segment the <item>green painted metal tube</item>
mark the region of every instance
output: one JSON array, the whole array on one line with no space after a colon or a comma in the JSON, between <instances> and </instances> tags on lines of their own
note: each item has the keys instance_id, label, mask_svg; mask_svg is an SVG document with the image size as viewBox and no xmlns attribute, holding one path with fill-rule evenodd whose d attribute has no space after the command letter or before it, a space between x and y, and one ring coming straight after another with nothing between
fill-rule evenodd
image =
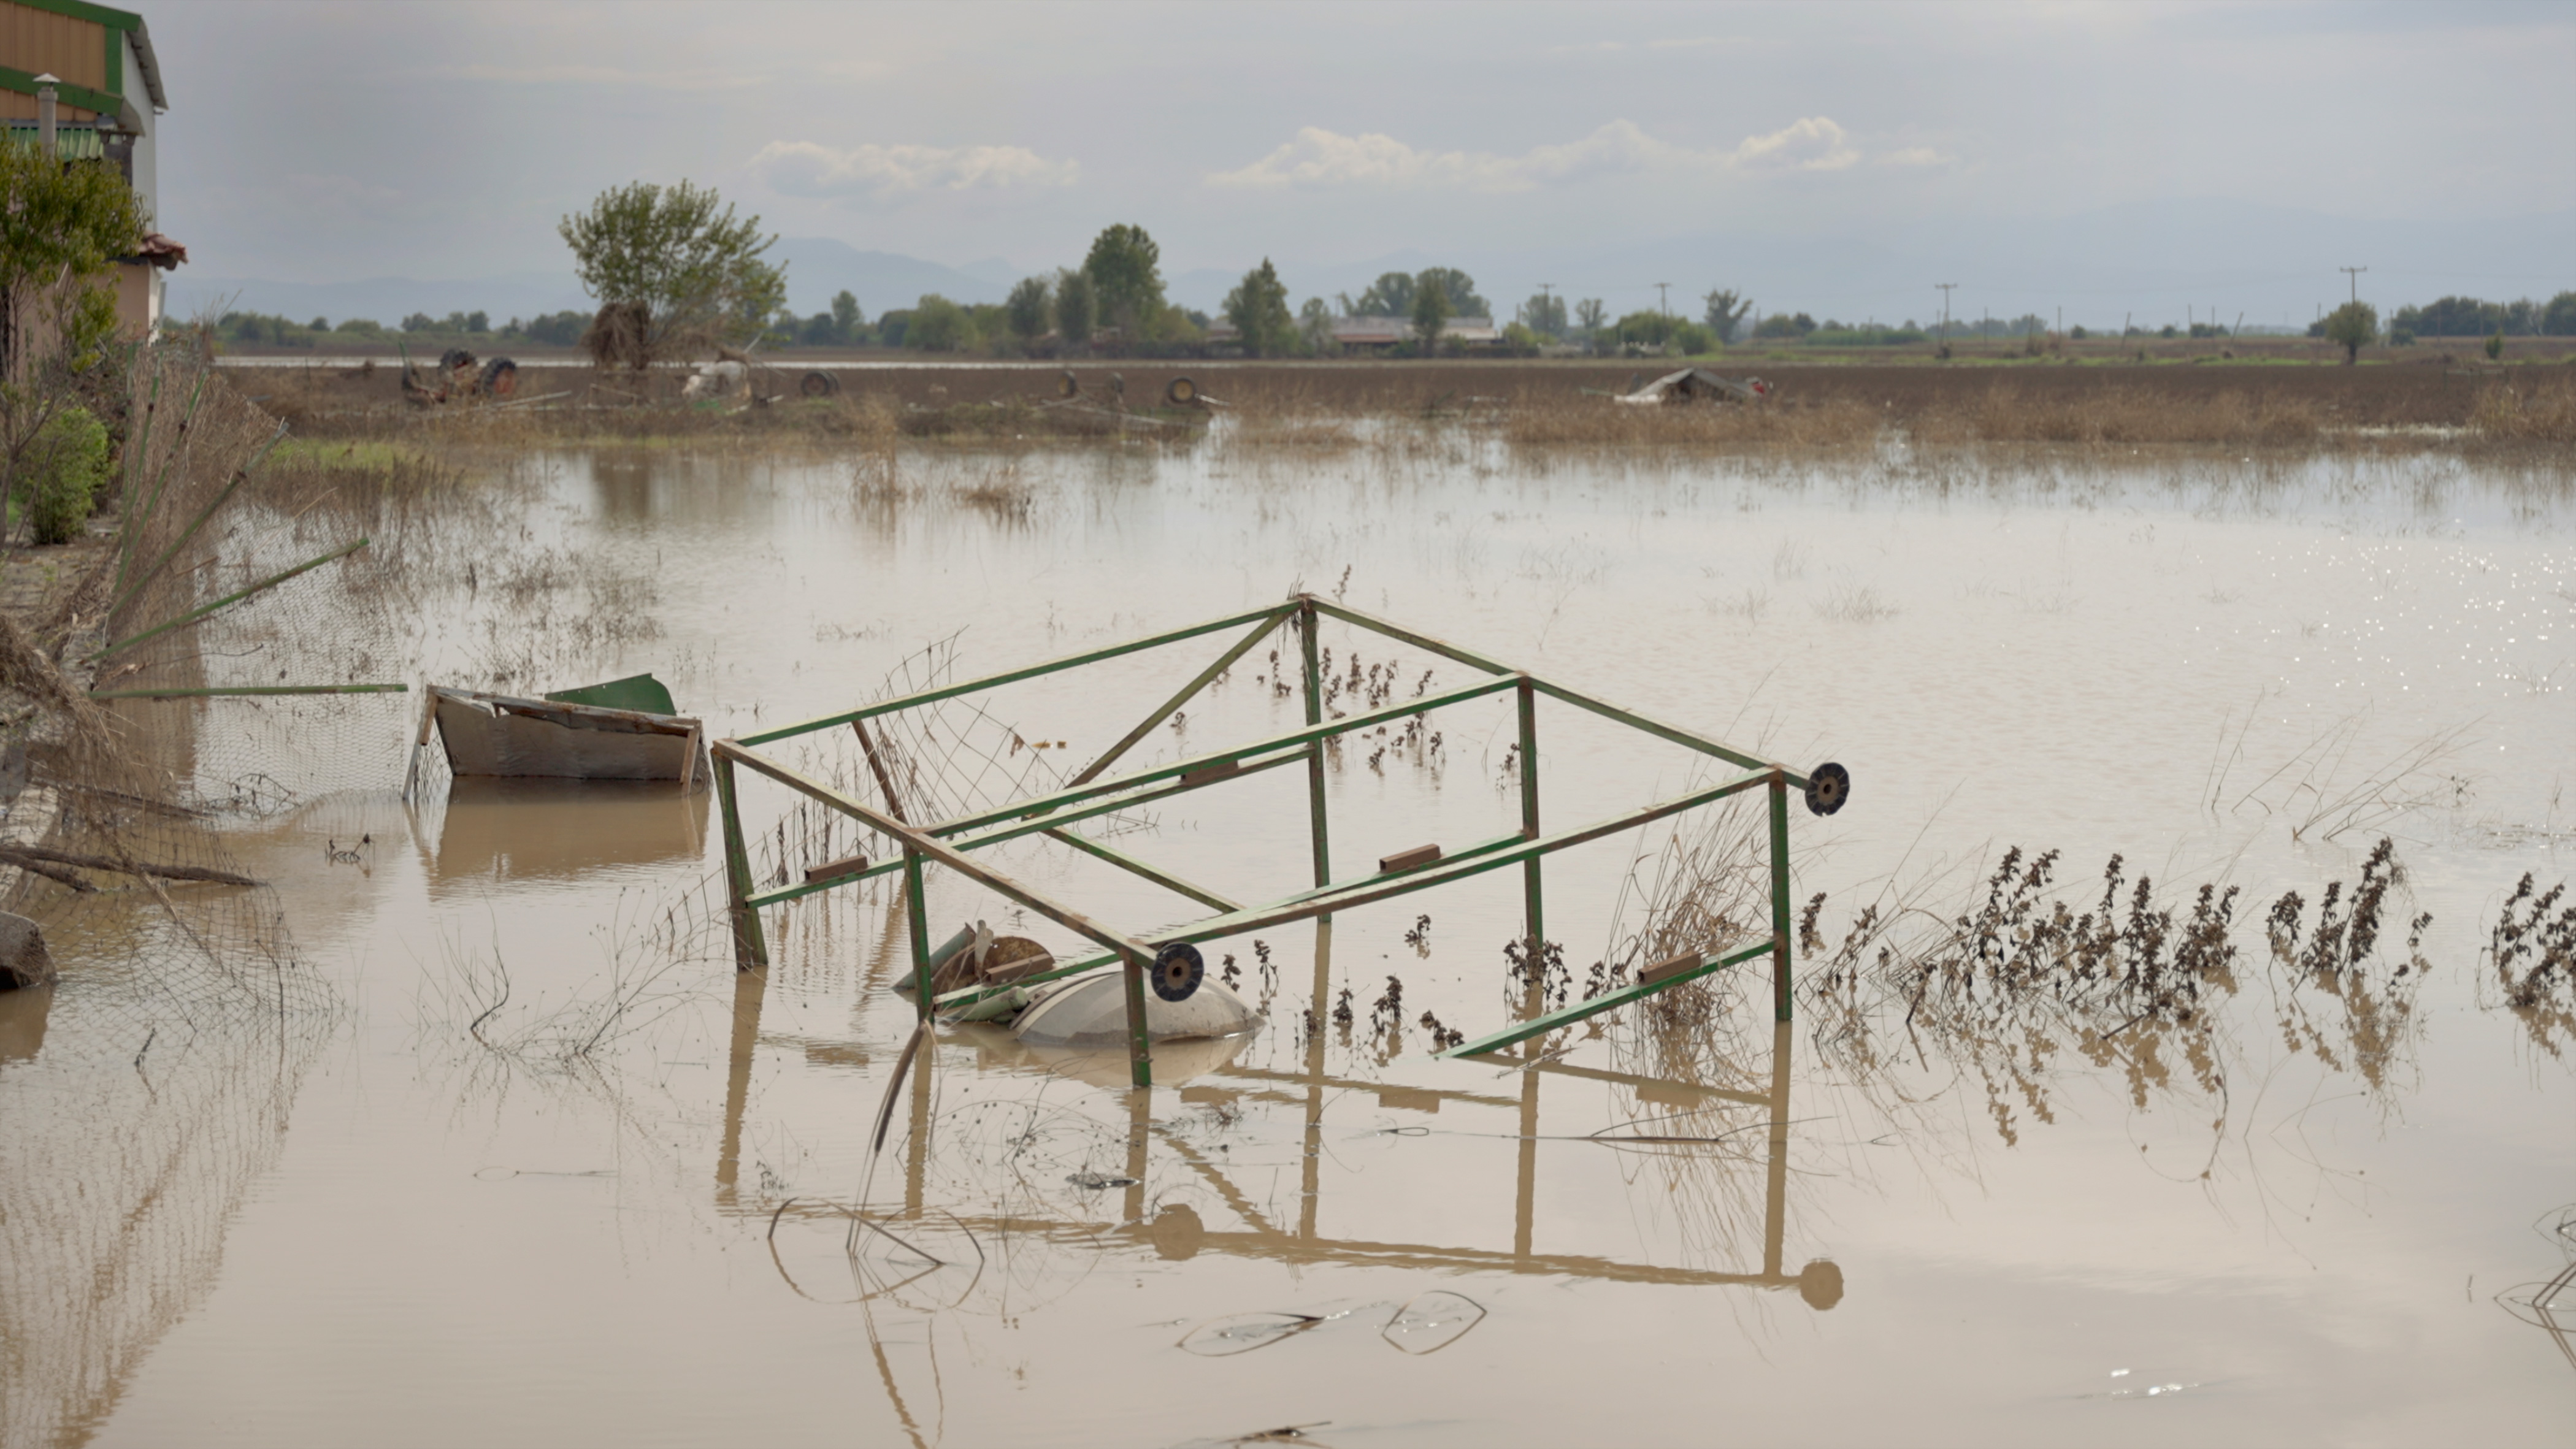
<instances>
[{"instance_id":1,"label":"green painted metal tube","mask_svg":"<svg viewBox=\"0 0 2576 1449\"><path fill-rule=\"evenodd\" d=\"M1535 713L1535 692L1529 677L1522 676L1515 691L1519 741L1522 830L1525 839L1537 839L1540 833L1539 778ZM1534 962L1545 941L1540 860L1534 856L1523 862L1525 906L1525 947Z\"/></svg>"},{"instance_id":2,"label":"green painted metal tube","mask_svg":"<svg viewBox=\"0 0 2576 1449\"><path fill-rule=\"evenodd\" d=\"M1329 884L1331 878L1325 770L1321 737L1316 739L1309 754L1310 837L1314 882L1319 889ZM1319 652L1317 602L1310 595L1299 605L1298 621L1302 658L1303 707L1308 726L1321 725L1323 713Z\"/></svg>"},{"instance_id":3,"label":"green painted metal tube","mask_svg":"<svg viewBox=\"0 0 2576 1449\"><path fill-rule=\"evenodd\" d=\"M757 909L752 903L751 874L741 825L732 760L717 754L712 763L718 792L730 901L729 911L735 937L738 969L766 968L768 960Z\"/></svg>"},{"instance_id":4,"label":"green painted metal tube","mask_svg":"<svg viewBox=\"0 0 2576 1449\"><path fill-rule=\"evenodd\" d=\"M1310 893L1298 901L1250 908L1244 912L1161 928L1140 934L1136 939L1147 946L1179 941L1195 942L1291 922L1400 896L1619 833L1763 785L1777 772L1764 770L1537 840L1519 840L1477 858L1445 861L1409 872L1348 882Z\"/></svg>"},{"instance_id":5,"label":"green painted metal tube","mask_svg":"<svg viewBox=\"0 0 2576 1449\"><path fill-rule=\"evenodd\" d=\"M1218 895L1115 848L1063 828L1046 831L1050 836L1173 892L1216 910L1230 912L1242 909L1241 904Z\"/></svg>"},{"instance_id":6,"label":"green painted metal tube","mask_svg":"<svg viewBox=\"0 0 2576 1449\"><path fill-rule=\"evenodd\" d=\"M1508 677L1481 681L1398 705L1313 725L1244 745L1156 766L943 822L937 829L943 834L1016 819L1027 819L1063 804L1114 794L1160 780L1171 779L1274 750L1320 741L1325 736L1354 731L1432 709L1512 689L1514 681Z\"/></svg>"},{"instance_id":7,"label":"green painted metal tube","mask_svg":"<svg viewBox=\"0 0 2576 1449\"><path fill-rule=\"evenodd\" d=\"M1005 986L976 986L964 987L939 995L934 1004L941 1008L979 1002L1011 989L1028 987L1081 974L1117 963L1122 958L1116 952L1104 952L1017 979Z\"/></svg>"},{"instance_id":8,"label":"green painted metal tube","mask_svg":"<svg viewBox=\"0 0 2576 1449\"><path fill-rule=\"evenodd\" d=\"M931 950L929 957L931 977L935 981L938 973L957 955L973 943L976 933L974 928L970 926L962 928L946 941ZM892 989L899 991L913 989L920 979L917 966L893 983ZM904 865L899 857L893 864L899 869Z\"/></svg>"},{"instance_id":9,"label":"green painted metal tube","mask_svg":"<svg viewBox=\"0 0 2576 1449\"><path fill-rule=\"evenodd\" d=\"M1789 783L1803 790L1807 783L1805 777L1773 761L1767 761L1690 732L1662 724L1629 710L1534 677L1533 682L1538 689L1554 698L1692 750L1717 757L1747 769L1781 768L1787 775Z\"/></svg>"},{"instance_id":10,"label":"green painted metal tube","mask_svg":"<svg viewBox=\"0 0 2576 1449\"><path fill-rule=\"evenodd\" d=\"M928 936L927 913L921 857L918 851L908 848L903 853L909 938L914 969L914 979L920 988L916 994L917 1016L926 1020L931 1012L931 986L934 981L932 960Z\"/></svg>"},{"instance_id":11,"label":"green painted metal tube","mask_svg":"<svg viewBox=\"0 0 2576 1449\"><path fill-rule=\"evenodd\" d=\"M1768 788L1771 888L1773 927L1775 1020L1784 1023L1792 1020L1792 891L1789 862L1787 788L1786 779L1775 779Z\"/></svg>"},{"instance_id":12,"label":"green painted metal tube","mask_svg":"<svg viewBox=\"0 0 2576 1449\"><path fill-rule=\"evenodd\" d=\"M93 691L87 696L92 699L151 699L312 695L408 692L408 685L403 683L369 683L365 684L279 686L253 686Z\"/></svg>"},{"instance_id":13,"label":"green painted metal tube","mask_svg":"<svg viewBox=\"0 0 2576 1449\"><path fill-rule=\"evenodd\" d=\"M1329 616L1494 675L1519 673L1513 667L1441 640L1403 627L1391 621L1312 596L1306 596L1312 607Z\"/></svg>"},{"instance_id":14,"label":"green painted metal tube","mask_svg":"<svg viewBox=\"0 0 2576 1449\"><path fill-rule=\"evenodd\" d=\"M1773 950L1772 944L1767 942L1730 953L1705 957L1700 964L1651 982L1623 987L1516 1024L1500 1032L1437 1053L1440 1058L1471 1057L1545 1033L1651 995L1697 977L1756 958Z\"/></svg>"},{"instance_id":15,"label":"green painted metal tube","mask_svg":"<svg viewBox=\"0 0 2576 1449\"><path fill-rule=\"evenodd\" d=\"M997 687L1267 619L1274 620L1291 606L1277 605L1236 614L1160 634L962 683L932 689L829 716L742 737L738 743L748 746L772 742Z\"/></svg>"},{"instance_id":16,"label":"green painted metal tube","mask_svg":"<svg viewBox=\"0 0 2576 1449\"><path fill-rule=\"evenodd\" d=\"M1070 824L1231 781L1302 760L1306 752L1302 750L1246 765L1221 779L1184 784L1175 781L1155 789L1101 801L1032 822L1022 822L1003 829L949 842L960 850L973 850L1034 834L1046 833ZM755 895L750 902L757 907L776 904L897 872L901 867L900 859L891 859L855 872L823 881L799 883ZM939 835L960 827L949 825L925 826L928 833Z\"/></svg>"},{"instance_id":17,"label":"green painted metal tube","mask_svg":"<svg viewBox=\"0 0 2576 1449\"><path fill-rule=\"evenodd\" d=\"M1076 785L1087 784L1106 769L1275 630L1279 621L1292 611L1289 605L1272 610L1258 625L1093 762L1076 775L1070 783Z\"/></svg>"},{"instance_id":18,"label":"green painted metal tube","mask_svg":"<svg viewBox=\"0 0 2576 1449\"><path fill-rule=\"evenodd\" d=\"M104 659L131 646L202 621L222 609L367 547L371 540L363 537L357 541L199 607L180 616L104 647L89 657L92 662Z\"/></svg>"}]
</instances>

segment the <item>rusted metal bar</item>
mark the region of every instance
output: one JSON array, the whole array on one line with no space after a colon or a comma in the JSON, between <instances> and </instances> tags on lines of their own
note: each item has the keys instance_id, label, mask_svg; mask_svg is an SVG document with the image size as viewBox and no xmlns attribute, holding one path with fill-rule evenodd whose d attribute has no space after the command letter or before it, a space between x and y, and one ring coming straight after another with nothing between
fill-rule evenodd
<instances>
[{"instance_id":1,"label":"rusted metal bar","mask_svg":"<svg viewBox=\"0 0 2576 1449\"><path fill-rule=\"evenodd\" d=\"M901 798L872 738L863 721L854 719L850 723L873 775L886 800L889 814L899 820L909 822L909 816L902 806Z\"/></svg>"},{"instance_id":2,"label":"rusted metal bar","mask_svg":"<svg viewBox=\"0 0 2576 1449\"><path fill-rule=\"evenodd\" d=\"M1086 784L1100 774L1270 634L1296 607L1285 603L1270 610L1257 626L1071 780L1074 785Z\"/></svg>"},{"instance_id":3,"label":"rusted metal bar","mask_svg":"<svg viewBox=\"0 0 2576 1449\"><path fill-rule=\"evenodd\" d=\"M1244 625L1269 617L1279 605L1231 615L1163 633L953 685L942 686L836 714L742 737L736 744L754 746L838 726L1021 681Z\"/></svg>"},{"instance_id":4,"label":"rusted metal bar","mask_svg":"<svg viewBox=\"0 0 2576 1449\"><path fill-rule=\"evenodd\" d=\"M1622 1006L1706 974L1756 958L1772 950L1768 941L1729 953L1706 957L1697 968L1672 974L1653 982L1630 985L1541 1015L1436 1054L1444 1058L1470 1057L1552 1031L1596 1014Z\"/></svg>"},{"instance_id":5,"label":"rusted metal bar","mask_svg":"<svg viewBox=\"0 0 2576 1449\"><path fill-rule=\"evenodd\" d=\"M921 854L907 845L901 856L906 886L906 906L909 940L914 971L917 1016L926 1020L932 1011L933 971L928 934L928 923Z\"/></svg>"}]
</instances>

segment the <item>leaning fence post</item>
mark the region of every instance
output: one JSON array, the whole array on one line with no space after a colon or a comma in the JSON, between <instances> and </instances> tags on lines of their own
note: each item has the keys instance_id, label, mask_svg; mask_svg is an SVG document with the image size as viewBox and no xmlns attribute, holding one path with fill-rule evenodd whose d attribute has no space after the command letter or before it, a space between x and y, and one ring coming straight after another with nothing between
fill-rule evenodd
<instances>
[{"instance_id":1,"label":"leaning fence post","mask_svg":"<svg viewBox=\"0 0 2576 1449\"><path fill-rule=\"evenodd\" d=\"M1311 836L1315 885L1319 888L1330 884L1330 871L1325 790L1324 741L1316 740L1308 746ZM1322 683L1319 663L1318 614L1311 596L1301 600L1298 615L1298 626L1301 638L1305 723L1310 727L1323 723Z\"/></svg>"},{"instance_id":2,"label":"leaning fence post","mask_svg":"<svg viewBox=\"0 0 2576 1449\"><path fill-rule=\"evenodd\" d=\"M756 908L748 903L753 892L750 866L739 815L733 761L719 751L712 764L720 800L731 919L736 948L738 971L767 967L769 963Z\"/></svg>"},{"instance_id":3,"label":"leaning fence post","mask_svg":"<svg viewBox=\"0 0 2576 1449\"><path fill-rule=\"evenodd\" d=\"M1769 823L1770 829L1775 1021L1788 1023L1792 1018L1791 946L1791 888L1789 866L1787 791L1785 774L1775 768L1768 784Z\"/></svg>"}]
</instances>

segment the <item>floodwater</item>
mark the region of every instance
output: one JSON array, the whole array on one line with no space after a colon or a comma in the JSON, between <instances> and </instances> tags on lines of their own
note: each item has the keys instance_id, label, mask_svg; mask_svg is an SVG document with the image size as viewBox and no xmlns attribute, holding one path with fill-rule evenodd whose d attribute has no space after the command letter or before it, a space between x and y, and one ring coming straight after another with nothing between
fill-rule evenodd
<instances>
[{"instance_id":1,"label":"floodwater","mask_svg":"<svg viewBox=\"0 0 2576 1449\"><path fill-rule=\"evenodd\" d=\"M721 738L1315 592L1796 767L1848 765L1849 807L1790 819L1798 902L1824 893L1792 1023L1774 1028L1767 962L1480 1060L1434 1060L1422 1014L1476 1036L1527 1009L1504 955L1525 907L1517 869L1207 947L1269 1015L1249 1038L1163 1047L1151 1092L1128 1091L1120 1056L1039 1053L992 1026L945 1027L889 1099L913 1010L886 985L909 966L900 895L869 882L768 910L769 970L736 974L720 920L721 813L707 793L448 781L400 798L414 703L370 699L296 722L194 705L204 733L267 725L273 751L229 844L273 892L306 991L273 1016L189 1007L110 920L58 941L62 985L0 1000L0 1427L11 1444L1154 1444L1826 1443L2563 1443L2576 1384L2576 1040L2493 985L2490 932L2520 878L2576 874L2576 491L2566 470L2424 457L2281 462L2210 455L1526 460L1449 433L1359 450L922 451L841 461L665 451L547 455L483 475L412 547L403 644L370 675L530 693L650 669ZM1858 987L1823 980L1860 911L1934 924L1974 910L2013 846L2059 852L2064 899L2092 912L2110 856L2180 919L2202 885L2238 889L2224 967L2185 1020L2035 998L1909 1013L1899 952ZM954 807L1071 776L1219 653L1231 632L962 700L905 738L921 799ZM1520 828L1508 694L1340 743L1326 772L1334 876L1427 841L1455 849ZM1285 768L1083 827L1223 899L1268 901L1313 884L1304 770ZM1703 813L1548 857L1543 907L1572 981L1673 923L1675 861L1740 843L1745 816ZM1564 830L1719 778L1688 753L1547 700L1537 716L1544 827ZM1131 933L1207 909L1064 846L1031 838L982 853L990 866ZM1278 635L1132 751L1140 768L1302 726L1269 656ZM2350 901L2383 837L2397 866L2376 940L2323 991L2294 968L2330 882ZM746 773L742 805L763 887L867 843ZM1336 675L1398 702L1476 677L1420 649L1329 625ZM932 938L979 917L1072 954L1072 934L934 867ZM773 748L867 794L845 730ZM1719 873L1702 897L1737 930L1768 930L1760 889ZM243 756L210 740L193 765L218 796ZM2293 890L2307 909L2276 958L2266 917Z\"/></svg>"}]
</instances>

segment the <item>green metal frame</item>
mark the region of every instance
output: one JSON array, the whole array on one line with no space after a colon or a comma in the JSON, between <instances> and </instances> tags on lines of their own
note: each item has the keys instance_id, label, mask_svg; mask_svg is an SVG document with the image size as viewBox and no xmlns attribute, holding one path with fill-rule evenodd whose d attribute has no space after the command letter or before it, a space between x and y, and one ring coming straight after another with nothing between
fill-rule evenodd
<instances>
[{"instance_id":1,"label":"green metal frame","mask_svg":"<svg viewBox=\"0 0 2576 1449\"><path fill-rule=\"evenodd\" d=\"M739 965L748 970L768 965L761 908L902 871L922 1013L983 1000L992 991L974 987L931 996L924 872L932 864L963 874L1105 949L1013 984L1020 986L1119 965L1127 998L1131 1078L1138 1087L1152 1084L1142 978L1159 946L1211 941L1406 895L1516 864L1522 867L1527 948L1534 954L1544 940L1542 857L1758 789L1767 795L1772 930L1759 942L1737 944L1572 1006L1541 1013L1441 1054L1450 1058L1480 1055L1767 954L1772 960L1776 1020L1790 1020L1792 958L1786 792L1808 787L1806 775L1371 615L1304 593L1286 602L959 684L948 685L712 745ZM756 746L865 723L870 719L1249 625L1250 631L1084 770L1064 789L934 823L911 822L758 752ZM1507 691L1515 697L1522 829L1413 868L1333 881L1323 752L1330 739L1375 725ZM1269 902L1243 905L1068 828L1081 821L1301 761L1307 765L1314 888ZM1541 695L1733 765L1745 773L1551 835L1541 830L1536 703ZM1298 635L1305 727L1179 761L1108 777L1109 766L1283 624ZM738 765L849 817L894 842L893 858L831 879L754 891L734 774ZM1182 924L1134 933L1118 931L970 858L971 851L1036 833L1049 836L1217 912ZM1328 617L1472 667L1489 677L1389 707L1326 719L1317 633Z\"/></svg>"}]
</instances>

